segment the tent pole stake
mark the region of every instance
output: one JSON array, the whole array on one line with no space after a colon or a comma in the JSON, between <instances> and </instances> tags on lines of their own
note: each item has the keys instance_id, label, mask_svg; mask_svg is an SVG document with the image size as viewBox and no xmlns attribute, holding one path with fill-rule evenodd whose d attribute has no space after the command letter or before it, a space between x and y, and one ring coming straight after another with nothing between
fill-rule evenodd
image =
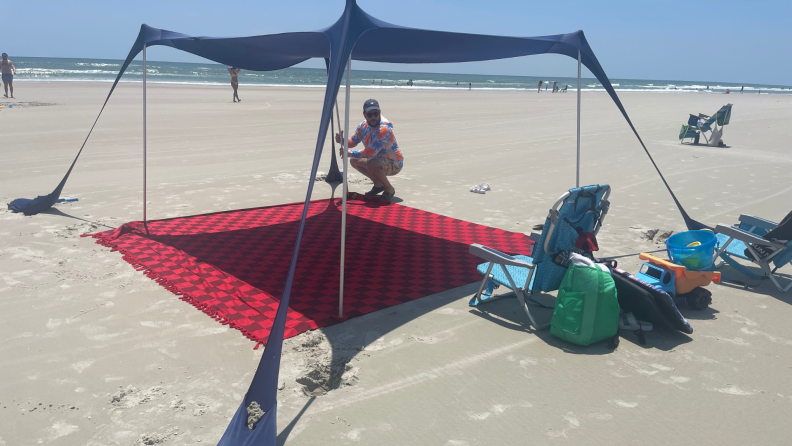
<instances>
[{"instance_id":1,"label":"tent pole stake","mask_svg":"<svg viewBox=\"0 0 792 446\"><path fill-rule=\"evenodd\" d=\"M147 186L147 138L146 99L146 73L147 69L146 56L146 44L143 47L143 222L147 223Z\"/></svg>"},{"instance_id":2,"label":"tent pole stake","mask_svg":"<svg viewBox=\"0 0 792 446\"><path fill-rule=\"evenodd\" d=\"M581 112L581 53L578 49L578 65L577 88L577 149L576 172L576 187L580 187L580 134Z\"/></svg>"},{"instance_id":3,"label":"tent pole stake","mask_svg":"<svg viewBox=\"0 0 792 446\"><path fill-rule=\"evenodd\" d=\"M348 185L348 150L349 128L350 92L351 62L352 58L350 53L347 66L345 113L343 148L343 184L342 207L341 247L340 270L339 307L339 318L343 318L344 277L346 225Z\"/></svg>"}]
</instances>

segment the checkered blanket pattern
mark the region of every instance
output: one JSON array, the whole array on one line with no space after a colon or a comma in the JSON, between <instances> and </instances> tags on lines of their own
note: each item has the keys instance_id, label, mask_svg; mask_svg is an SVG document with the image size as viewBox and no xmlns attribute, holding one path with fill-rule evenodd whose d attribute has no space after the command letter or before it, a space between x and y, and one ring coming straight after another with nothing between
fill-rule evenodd
<instances>
[{"instance_id":1,"label":"checkered blanket pattern","mask_svg":"<svg viewBox=\"0 0 792 446\"><path fill-rule=\"evenodd\" d=\"M302 202L282 205L152 221L127 223L114 230L84 235L96 238L97 243L121 252L125 260L174 293L223 324L236 328L249 338L263 344L268 337L283 289L296 239L303 206ZM530 253L531 242L528 236L472 223L350 192L348 204L344 306L344 318L352 318L480 280L476 267L480 260L467 252L470 243L481 243L509 253ZM310 330L340 322L338 311L341 199L311 201L295 275L285 333L286 338Z\"/></svg>"}]
</instances>

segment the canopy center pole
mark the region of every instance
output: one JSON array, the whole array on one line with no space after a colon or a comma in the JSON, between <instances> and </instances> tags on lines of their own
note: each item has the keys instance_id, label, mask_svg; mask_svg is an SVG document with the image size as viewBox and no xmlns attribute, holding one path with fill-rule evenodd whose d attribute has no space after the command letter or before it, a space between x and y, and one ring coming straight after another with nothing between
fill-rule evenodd
<instances>
[{"instance_id":1,"label":"canopy center pole","mask_svg":"<svg viewBox=\"0 0 792 446\"><path fill-rule=\"evenodd\" d=\"M147 222L147 177L147 138L146 99L146 74L147 70L146 55L146 44L143 47L143 223Z\"/></svg>"},{"instance_id":2,"label":"canopy center pole","mask_svg":"<svg viewBox=\"0 0 792 446\"><path fill-rule=\"evenodd\" d=\"M342 212L341 235L340 273L339 298L339 318L343 318L344 277L346 224L348 184L348 150L349 128L350 92L351 60L352 60L350 53L347 66L346 89L345 112L345 116L343 140L343 171L342 175L343 179Z\"/></svg>"},{"instance_id":3,"label":"canopy center pole","mask_svg":"<svg viewBox=\"0 0 792 446\"><path fill-rule=\"evenodd\" d=\"M576 187L580 187L580 134L581 112L581 53L578 49L578 65L577 88L577 149L576 172Z\"/></svg>"}]
</instances>

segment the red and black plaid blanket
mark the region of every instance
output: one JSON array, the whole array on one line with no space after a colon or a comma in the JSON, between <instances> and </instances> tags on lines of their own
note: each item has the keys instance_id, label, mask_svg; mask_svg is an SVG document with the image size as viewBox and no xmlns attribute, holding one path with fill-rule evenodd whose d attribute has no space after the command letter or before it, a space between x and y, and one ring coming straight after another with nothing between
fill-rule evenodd
<instances>
[{"instance_id":1,"label":"red and black plaid blanket","mask_svg":"<svg viewBox=\"0 0 792 446\"><path fill-rule=\"evenodd\" d=\"M122 252L125 260L174 293L223 324L236 328L249 338L260 343L266 342L284 286L297 234L303 206L303 202L290 204L153 221L128 223L114 230L86 235L96 238L97 243ZM531 242L526 235L484 226L351 193L348 203L344 306L344 318L358 316L480 280L475 266L481 261L468 253L468 244L481 243L509 253L530 252ZM338 316L341 199L311 201L299 256L286 325L285 337L341 322Z\"/></svg>"}]
</instances>

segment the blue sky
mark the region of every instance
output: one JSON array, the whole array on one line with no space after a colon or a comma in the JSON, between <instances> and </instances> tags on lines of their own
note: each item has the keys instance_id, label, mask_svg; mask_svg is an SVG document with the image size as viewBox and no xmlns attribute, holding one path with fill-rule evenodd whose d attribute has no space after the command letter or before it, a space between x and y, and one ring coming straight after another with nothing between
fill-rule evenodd
<instances>
[{"instance_id":1,"label":"blue sky","mask_svg":"<svg viewBox=\"0 0 792 446\"><path fill-rule=\"evenodd\" d=\"M792 1L734 1L702 2L669 0L662 2L625 1L591 2L570 0L560 3L507 0L415 0L393 1L358 0L358 4L369 13L383 20L405 26L472 33L527 36L563 33L583 29L606 72L612 78L689 80L792 85ZM141 23L194 35L237 36L321 29L333 23L343 10L344 0L232 1L183 0L89 1L17 0L5 2L1 11L0 50L19 56L97 58L124 58L134 40ZM354 68L388 70L488 74L576 76L576 62L563 56L548 55L479 63L411 66L357 62ZM151 60L198 61L196 57L170 49L153 48L148 55ZM323 67L319 62L306 66Z\"/></svg>"}]
</instances>

